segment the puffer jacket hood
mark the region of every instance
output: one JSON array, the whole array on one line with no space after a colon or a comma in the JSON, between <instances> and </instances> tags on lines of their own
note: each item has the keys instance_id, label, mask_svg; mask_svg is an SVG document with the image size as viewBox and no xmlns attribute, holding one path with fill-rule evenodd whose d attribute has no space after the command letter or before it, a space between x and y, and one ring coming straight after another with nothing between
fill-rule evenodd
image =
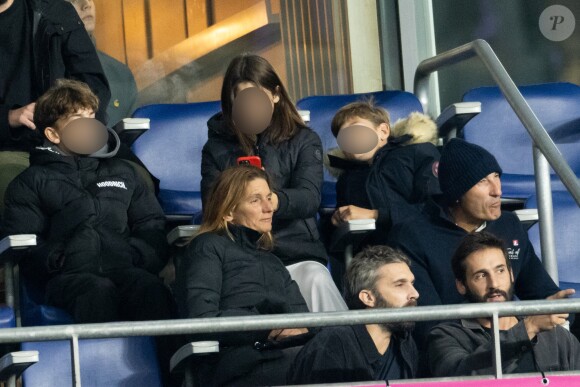
<instances>
[{"instance_id":1,"label":"puffer jacket hood","mask_svg":"<svg viewBox=\"0 0 580 387\"><path fill-rule=\"evenodd\" d=\"M412 112L408 117L397 120L391 127L391 133L388 144L400 146L405 146L423 143L431 143L436 146L438 139L438 133L436 124L428 115L418 112ZM329 150L324 156L324 165L331 175L337 178L341 175L344 170L340 165L344 164L337 160L333 160L333 158L343 159L348 164L352 164L352 167L356 168L356 164L361 162L355 161L347 160L344 153L340 148L336 147Z\"/></svg>"},{"instance_id":2,"label":"puffer jacket hood","mask_svg":"<svg viewBox=\"0 0 580 387\"><path fill-rule=\"evenodd\" d=\"M101 158L101 159L114 157L117 153L120 147L121 142L120 139L115 131L107 127L109 138L106 145L102 148L96 152L90 155L86 156L78 156L80 157ZM45 139L43 145L35 148L31 153L31 157L35 157L43 159L43 155L49 152L49 154L53 154L61 156L70 156L65 153L56 145Z\"/></svg>"}]
</instances>

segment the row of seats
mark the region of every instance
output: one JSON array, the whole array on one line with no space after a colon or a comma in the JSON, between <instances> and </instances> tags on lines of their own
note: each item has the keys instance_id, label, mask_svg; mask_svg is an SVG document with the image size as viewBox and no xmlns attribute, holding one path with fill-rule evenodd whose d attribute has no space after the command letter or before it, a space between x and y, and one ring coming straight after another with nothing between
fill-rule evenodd
<instances>
[{"instance_id":1,"label":"row of seats","mask_svg":"<svg viewBox=\"0 0 580 387\"><path fill-rule=\"evenodd\" d=\"M219 101L201 103L148 105L138 109L133 116L139 118L149 118L151 128L134 142L133 150L161 182L159 198L167 217L191 219L201 212L201 150L207 139L207 120L221 109ZM484 146L496 156L504 169L504 190L509 197L527 199L526 207L534 208L533 168L531 158L531 145L528 135L496 88L480 88L465 94L464 101L481 101L481 113L465 125L457 134L467 140ZM149 338L126 338L128 339L81 340L80 351L98 354L99 342L106 346L108 354L87 358L82 354L81 364L91 364L91 369L113 369L114 378L122 383L101 380L99 373L82 372L90 385L158 385L159 370L155 360L154 342ZM520 89L576 173L580 176L580 156L572 151L574 146L578 149L579 131L573 127L580 113L572 107L570 100L580 101L580 87L569 84L524 86ZM330 130L330 121L339 108L351 102L372 96L376 103L389 111L393 122L415 111L422 111L422 106L413 94L400 91L384 91L364 95L318 96L307 97L297 102L298 109L310 111L310 125L320 136L325 150L336 147L336 141ZM21 289L22 299L28 304L23 308L22 319L24 325L50 325L71 323L72 319L60 310L44 305L42 294L35 294L33 288L25 286ZM44 353L51 352L51 357L41 358L42 368L39 363L24 373L25 385L39 385L31 378L42 377L43 369L59 368L59 373L70 375L70 369L62 366L71 362L68 344L64 343L24 343L22 349L36 349ZM565 225L578 220L578 208L566 193L554 193L558 237L574 229ZM565 282L575 282L573 259L563 258L567 251L561 252L562 246L570 246L575 237L557 243L561 280ZM325 171L321 208L334 209L336 201L335 179ZM571 216L568 221L559 215L560 208ZM575 248L565 247L573 258ZM533 242L536 231L536 226L530 232Z\"/></svg>"},{"instance_id":2,"label":"row of seats","mask_svg":"<svg viewBox=\"0 0 580 387\"><path fill-rule=\"evenodd\" d=\"M134 142L133 150L161 182L160 200L167 215L193 216L201 211L200 183L201 179L201 150L207 139L207 120L221 109L219 101L198 103L151 105L139 108L133 115L138 118L150 118L152 128ZM481 87L470 91L464 95L463 102L481 102L481 113L468 122L456 135L466 140L483 146L496 156L504 171L503 182L504 197L525 200L535 193L531 138L497 87ZM580 119L580 86L568 83L547 84L524 86L519 89L550 135L575 173L580 176L580 155L578 151ZM336 140L330 130L330 123L334 114L340 107L359 99L372 97L378 105L390 111L392 123L414 111L423 111L420 101L411 93L400 91L383 91L374 93L330 96L314 96L303 98L297 102L297 108L310 112L310 127L320 135L325 150L337 147ZM334 184L336 180L325 171L322 198L322 208L334 208L336 201ZM563 190L563 185L553 173L552 178L554 189Z\"/></svg>"}]
</instances>

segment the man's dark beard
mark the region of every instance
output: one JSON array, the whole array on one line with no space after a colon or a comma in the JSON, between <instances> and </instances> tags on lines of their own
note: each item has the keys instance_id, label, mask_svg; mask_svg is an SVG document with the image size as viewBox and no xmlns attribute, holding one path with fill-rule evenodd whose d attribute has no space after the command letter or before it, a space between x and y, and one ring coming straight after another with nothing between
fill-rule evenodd
<instances>
[{"instance_id":1,"label":"man's dark beard","mask_svg":"<svg viewBox=\"0 0 580 387\"><path fill-rule=\"evenodd\" d=\"M0 6L1 6L7 3L9 1L7 0L0 0Z\"/></svg>"},{"instance_id":2,"label":"man's dark beard","mask_svg":"<svg viewBox=\"0 0 580 387\"><path fill-rule=\"evenodd\" d=\"M510 301L513 299L514 289L514 285L513 281L512 281L508 290L507 293L505 291L498 289L490 289L482 298L473 292L471 290L468 286L465 286L466 290L465 298L471 303L480 303L487 302L487 298L488 298L493 294L499 294L504 297L506 301Z\"/></svg>"},{"instance_id":3,"label":"man's dark beard","mask_svg":"<svg viewBox=\"0 0 580 387\"><path fill-rule=\"evenodd\" d=\"M382 323L378 324L384 329L394 334L399 334L407 332L413 330L415 323L414 321L410 321L406 322L400 322ZM377 292L375 295L376 300L374 308L397 308L389 303ZM413 307L417 306L417 300L411 300L401 307Z\"/></svg>"}]
</instances>

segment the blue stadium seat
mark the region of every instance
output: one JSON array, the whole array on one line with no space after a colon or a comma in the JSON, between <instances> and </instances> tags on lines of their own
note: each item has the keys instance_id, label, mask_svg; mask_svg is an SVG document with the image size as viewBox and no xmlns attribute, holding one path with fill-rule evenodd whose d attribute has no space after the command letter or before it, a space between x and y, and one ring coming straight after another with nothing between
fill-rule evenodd
<instances>
[{"instance_id":1,"label":"blue stadium seat","mask_svg":"<svg viewBox=\"0 0 580 387\"><path fill-rule=\"evenodd\" d=\"M561 288L572 288L576 289L575 298L580 298L580 241L578 237L578 227L580 224L580 209L570 194L566 191L553 191L554 224L555 242L559 279ZM539 225L537 224L529 229L528 234L536 252L540 256L541 252L540 248ZM529 198L525 204L525 208L537 208L537 199L535 194Z\"/></svg>"},{"instance_id":2,"label":"blue stadium seat","mask_svg":"<svg viewBox=\"0 0 580 387\"><path fill-rule=\"evenodd\" d=\"M151 366L157 363L154 339L150 337L133 337L127 338L79 340L79 352L81 371L81 385L86 386L128 387L157 386L162 386L161 378L158 367ZM54 341L50 342L28 342L22 344L22 350L39 350L39 362L25 371L23 375L23 387L52 386L72 386L71 359L70 343L66 341Z\"/></svg>"},{"instance_id":3,"label":"blue stadium seat","mask_svg":"<svg viewBox=\"0 0 580 387\"><path fill-rule=\"evenodd\" d=\"M11 328L16 326L14 312L12 308L5 306L0 306L0 328Z\"/></svg>"},{"instance_id":4,"label":"blue stadium seat","mask_svg":"<svg viewBox=\"0 0 580 387\"><path fill-rule=\"evenodd\" d=\"M82 385L97 386L161 386L161 375L160 366L157 358L154 337L129 337L97 340L79 340L80 359L82 380ZM72 385L71 376L70 345L68 341L53 342L26 342L21 344L21 350L39 350L39 362L25 372L23 376L24 386L61 386ZM20 311L22 326L44 326L70 324L74 324L73 317L62 309L51 306L45 304L43 289L21 277L20 281ZM1 308L0 310L0 325L4 320Z\"/></svg>"},{"instance_id":5,"label":"blue stadium seat","mask_svg":"<svg viewBox=\"0 0 580 387\"><path fill-rule=\"evenodd\" d=\"M497 87L482 87L471 90L464 95L463 101L481 101L481 113L468 122L458 136L484 147L495 155L504 172L502 179L503 196L507 198L526 199L535 192L532 146L531 138ZM551 83L518 87L520 91L575 173L580 176L580 108L580 87L570 83ZM563 185L556 175L552 176L552 186L554 190L564 190Z\"/></svg>"},{"instance_id":6,"label":"blue stadium seat","mask_svg":"<svg viewBox=\"0 0 580 387\"><path fill-rule=\"evenodd\" d=\"M207 140L207 122L212 115L220 111L220 101L186 104L158 104L141 107L134 112L133 117L150 119L150 129L137 139L131 148L160 182L159 200L165 213L168 217L175 216L194 216L202 210L200 185L201 177L201 151Z\"/></svg>"},{"instance_id":7,"label":"blue stadium seat","mask_svg":"<svg viewBox=\"0 0 580 387\"><path fill-rule=\"evenodd\" d=\"M321 138L324 151L337 147L336 140L330 129L332 119L336 112L342 107L352 102L363 100L372 96L376 104L385 108L389 111L392 122L405 117L412 112L416 111L423 112L422 106L419 101L413 94L402 91L383 91L363 94L339 95L317 96L305 97L297 102L298 109L310 111L310 121L309 125ZM321 208L332 209L336 208L336 191L335 189L336 179L325 170L322 194Z\"/></svg>"},{"instance_id":8,"label":"blue stadium seat","mask_svg":"<svg viewBox=\"0 0 580 387\"><path fill-rule=\"evenodd\" d=\"M45 304L44 293L44 289L40 288L37 284L32 283L21 276L19 282L20 286L19 290L20 304L20 313L22 326L45 326L69 324L74 324L73 317L62 309L51 306Z\"/></svg>"}]
</instances>

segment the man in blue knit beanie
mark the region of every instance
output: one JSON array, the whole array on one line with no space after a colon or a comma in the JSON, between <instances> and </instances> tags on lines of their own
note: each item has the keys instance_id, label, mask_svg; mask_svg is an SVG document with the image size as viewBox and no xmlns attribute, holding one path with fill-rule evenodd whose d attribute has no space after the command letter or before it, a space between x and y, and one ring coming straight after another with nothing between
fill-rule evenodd
<instances>
[{"instance_id":1,"label":"man in blue knit beanie","mask_svg":"<svg viewBox=\"0 0 580 387\"><path fill-rule=\"evenodd\" d=\"M452 139L443 148L438 169L439 179L442 195L432 197L426 206L423 216L413 218L395 227L389 235L389 244L400 249L410 257L413 263L412 270L416 279L415 286L420 294L419 305L460 304L464 299L456 289L454 275L451 268L451 258L462 240L468 233L486 231L495 235L503 240L507 248L509 260L513 270L515 295L522 300L566 298L574 293L573 289L560 290L542 266L525 231L517 218L513 213L501 210L501 176L502 170L494 156L483 148L460 139ZM419 347L423 345L427 333L437 322L418 323L415 330L415 338Z\"/></svg>"}]
</instances>

